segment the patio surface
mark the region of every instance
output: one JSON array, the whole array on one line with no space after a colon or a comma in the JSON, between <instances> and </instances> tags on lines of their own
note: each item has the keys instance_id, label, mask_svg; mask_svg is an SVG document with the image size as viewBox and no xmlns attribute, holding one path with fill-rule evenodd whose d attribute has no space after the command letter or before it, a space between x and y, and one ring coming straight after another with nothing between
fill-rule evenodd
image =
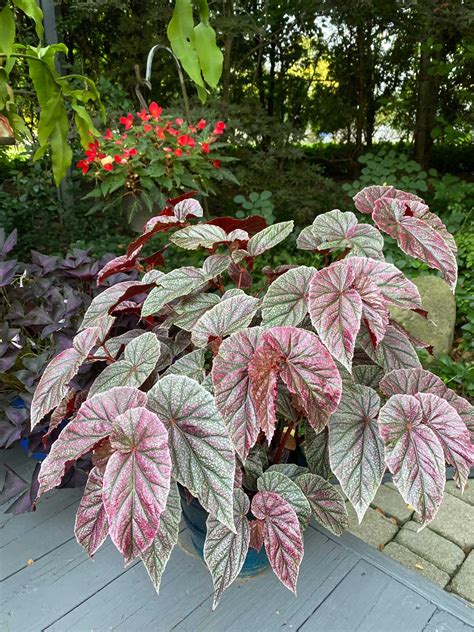
<instances>
[{"instance_id":1,"label":"patio surface","mask_svg":"<svg viewBox=\"0 0 474 632\"><path fill-rule=\"evenodd\" d=\"M113 630L168 632L175 630L190 632L267 632L279 630L300 630L320 632L466 632L474 629L474 609L467 601L445 591L416 572L402 566L388 556L349 533L337 539L322 528L309 527L305 535L305 552L298 583L298 599L287 591L268 570L254 579L238 581L225 592L218 610L211 612L212 584L210 575L202 562L176 546L163 578L161 592L158 597L141 563L133 563L125 570L120 556L108 539L92 562L73 537L74 516L81 493L77 490L55 490L42 499L36 512L19 516L0 515L0 631L5 632L38 632L44 630L59 632L99 632ZM0 458L25 476L35 465L15 449L1 452ZM181 532L181 542L186 545L186 529ZM402 530L397 523L395 541Z\"/></svg>"}]
</instances>

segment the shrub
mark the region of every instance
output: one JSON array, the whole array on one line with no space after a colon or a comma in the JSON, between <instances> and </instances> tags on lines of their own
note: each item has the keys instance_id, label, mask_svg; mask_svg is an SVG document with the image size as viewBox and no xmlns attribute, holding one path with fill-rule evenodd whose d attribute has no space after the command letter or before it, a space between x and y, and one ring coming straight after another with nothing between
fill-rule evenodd
<instances>
[{"instance_id":1,"label":"shrub","mask_svg":"<svg viewBox=\"0 0 474 632\"><path fill-rule=\"evenodd\" d=\"M337 535L348 525L344 498L328 480L333 472L361 521L388 467L405 502L415 508L423 525L433 520L443 498L446 462L453 466L459 486L464 489L474 455L468 429L474 430L473 407L421 366L414 346L424 346L390 320L389 305L422 311L418 289L394 266L384 261L382 230L396 239L402 250L440 272L454 291L457 273L454 240L440 221L417 196L385 186L365 188L353 198L358 211L371 215L376 227L359 222L353 213L334 210L321 215L298 235L297 246L309 254L320 252L327 264L319 270L306 266L280 265L266 272L267 284L261 292L253 288L254 263L293 231L293 220L267 226L260 216L199 221L204 211L195 199L176 200L150 221L125 254L102 268L98 282L117 272L134 269L144 274L140 279L116 284L92 300L70 348L56 356L46 368L32 402L32 426L43 422L68 400L68 387L81 366L96 367L96 377L85 384L72 419L60 433L39 473L39 496L61 483L69 464L91 453L93 465L77 515L75 534L88 553L93 556L108 534L127 562L140 556L158 591L162 573L178 537L181 510L177 483L209 513L204 555L215 585L214 607L239 573L249 548L265 549L272 568L284 585L294 592L303 551L302 533L312 516ZM142 247L159 232L171 233L168 245L208 254L200 267L185 266L164 274L153 267L163 262L167 247L148 258L141 257ZM141 316L142 328L115 329L118 314ZM304 449L306 465L297 464L296 453Z\"/></svg>"}]
</instances>

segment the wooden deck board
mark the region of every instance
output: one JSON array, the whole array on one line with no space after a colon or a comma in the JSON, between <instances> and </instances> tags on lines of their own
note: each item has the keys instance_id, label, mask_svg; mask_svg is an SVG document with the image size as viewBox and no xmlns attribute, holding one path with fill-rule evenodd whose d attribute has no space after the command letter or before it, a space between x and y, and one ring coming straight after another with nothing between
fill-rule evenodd
<instances>
[{"instance_id":1,"label":"wooden deck board","mask_svg":"<svg viewBox=\"0 0 474 632\"><path fill-rule=\"evenodd\" d=\"M250 580L240 580L224 593L221 603L215 612L211 611L213 589L210 575L201 560L176 547L163 578L161 592L157 596L142 564L137 562L124 569L122 558L108 540L92 562L73 538L72 526L79 495L78 490L57 490L40 502L37 512L16 517L0 516L0 574L3 580L0 584L0 632L103 632L111 630L133 632L172 632L272 632L277 630L314 632L466 632L474 630L474 611L463 601L449 594L348 534L339 539L320 528L310 528L305 535L305 552L298 583L298 599L285 589L269 570ZM35 464L16 451L8 451L0 456L21 474L31 472Z\"/></svg>"}]
</instances>

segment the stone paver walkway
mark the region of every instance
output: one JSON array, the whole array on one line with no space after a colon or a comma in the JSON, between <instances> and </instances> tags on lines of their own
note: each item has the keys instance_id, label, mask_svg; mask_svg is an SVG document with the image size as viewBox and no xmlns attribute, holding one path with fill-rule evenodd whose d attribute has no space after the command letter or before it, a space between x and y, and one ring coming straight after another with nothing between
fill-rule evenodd
<instances>
[{"instance_id":1,"label":"stone paver walkway","mask_svg":"<svg viewBox=\"0 0 474 632\"><path fill-rule=\"evenodd\" d=\"M445 498L433 522L421 531L418 518L411 507L405 504L400 494L391 482L380 487L360 526L353 509L348 502L349 522L349 529L354 535L447 590L454 592L474 604L474 480L470 480L464 494L457 489L453 481L447 481Z\"/></svg>"}]
</instances>

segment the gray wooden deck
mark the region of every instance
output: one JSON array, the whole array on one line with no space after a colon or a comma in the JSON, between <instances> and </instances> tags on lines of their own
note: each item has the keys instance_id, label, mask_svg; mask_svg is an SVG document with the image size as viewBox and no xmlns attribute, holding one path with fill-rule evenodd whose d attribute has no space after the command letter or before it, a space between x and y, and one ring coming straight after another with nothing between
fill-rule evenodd
<instances>
[{"instance_id":1,"label":"gray wooden deck","mask_svg":"<svg viewBox=\"0 0 474 632\"><path fill-rule=\"evenodd\" d=\"M306 533L304 558L300 572L297 598L287 591L268 570L254 579L236 582L225 594L217 611L211 612L212 581L202 562L177 547L174 551L162 582L161 594L157 596L142 565L135 563L125 569L118 553L108 539L93 561L89 560L73 536L74 516L80 494L78 490L56 490L43 499L35 513L15 517L4 514L0 515L0 631L5 632L51 631L95 632L111 630L141 631L230 632L267 632L279 630L335 632L466 632L474 629L474 610L465 602L445 592L348 534L338 539L321 529L311 527ZM2 451L1 458L24 474L35 466L17 451Z\"/></svg>"}]
</instances>

